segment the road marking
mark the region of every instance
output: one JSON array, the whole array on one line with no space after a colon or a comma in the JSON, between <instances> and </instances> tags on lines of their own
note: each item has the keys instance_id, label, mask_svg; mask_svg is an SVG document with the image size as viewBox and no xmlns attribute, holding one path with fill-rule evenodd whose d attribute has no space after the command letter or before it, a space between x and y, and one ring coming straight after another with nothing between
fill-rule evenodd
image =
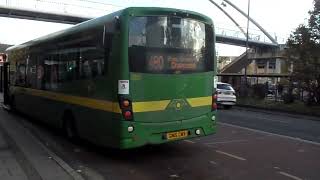
<instances>
[{"instance_id":1,"label":"road marking","mask_svg":"<svg viewBox=\"0 0 320 180\"><path fill-rule=\"evenodd\" d=\"M189 140L184 140L185 142L192 143L192 144L196 142Z\"/></svg>"},{"instance_id":2,"label":"road marking","mask_svg":"<svg viewBox=\"0 0 320 180\"><path fill-rule=\"evenodd\" d=\"M285 138L298 141L301 142L307 143L315 145L320 146L320 143L307 140L295 137L294 137L283 135L272 133L260 130L253 129L245 127L240 126L227 123L218 122L218 124L231 127L242 129L255 132L264 134L269 135L277 136L278 137Z\"/></svg>"},{"instance_id":3,"label":"road marking","mask_svg":"<svg viewBox=\"0 0 320 180\"><path fill-rule=\"evenodd\" d=\"M303 179L293 175L289 174L285 172L279 171L281 172L277 172L282 175L290 178L296 180L303 180Z\"/></svg>"},{"instance_id":4,"label":"road marking","mask_svg":"<svg viewBox=\"0 0 320 180\"><path fill-rule=\"evenodd\" d=\"M207 145L222 144L232 143L237 142L249 142L249 140L231 140L229 141L224 141L216 142L208 143L204 143Z\"/></svg>"},{"instance_id":5,"label":"road marking","mask_svg":"<svg viewBox=\"0 0 320 180\"><path fill-rule=\"evenodd\" d=\"M289 124L292 122L278 120L274 120L266 118L258 117L256 118L259 119L260 119L268 121L277 122Z\"/></svg>"},{"instance_id":6,"label":"road marking","mask_svg":"<svg viewBox=\"0 0 320 180\"><path fill-rule=\"evenodd\" d=\"M216 151L217 153L225 155L239 160L245 161L246 159L232 154L225 152L217 150Z\"/></svg>"},{"instance_id":7,"label":"road marking","mask_svg":"<svg viewBox=\"0 0 320 180\"><path fill-rule=\"evenodd\" d=\"M218 164L214 161L209 161L211 164L216 165Z\"/></svg>"},{"instance_id":8,"label":"road marking","mask_svg":"<svg viewBox=\"0 0 320 180\"><path fill-rule=\"evenodd\" d=\"M175 174L171 175L170 174L170 178L179 178L179 175Z\"/></svg>"}]
</instances>

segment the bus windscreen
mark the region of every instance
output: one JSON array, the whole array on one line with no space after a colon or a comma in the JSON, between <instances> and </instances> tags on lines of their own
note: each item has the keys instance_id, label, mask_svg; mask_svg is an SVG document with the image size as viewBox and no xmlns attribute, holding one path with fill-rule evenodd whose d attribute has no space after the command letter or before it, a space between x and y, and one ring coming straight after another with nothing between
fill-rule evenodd
<instances>
[{"instance_id":1,"label":"bus windscreen","mask_svg":"<svg viewBox=\"0 0 320 180\"><path fill-rule=\"evenodd\" d=\"M133 17L129 23L129 57L130 71L134 72L160 74L179 74L201 72L213 71L214 50L213 41L213 31L212 27L199 21L191 19L178 17L166 16L148 16L144 17Z\"/></svg>"}]
</instances>

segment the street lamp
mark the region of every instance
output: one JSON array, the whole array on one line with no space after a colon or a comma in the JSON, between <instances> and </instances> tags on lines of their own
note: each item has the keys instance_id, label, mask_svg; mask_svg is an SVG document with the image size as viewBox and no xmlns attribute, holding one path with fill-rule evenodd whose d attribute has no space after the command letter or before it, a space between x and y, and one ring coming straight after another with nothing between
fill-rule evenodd
<instances>
[{"instance_id":1,"label":"street lamp","mask_svg":"<svg viewBox=\"0 0 320 180\"><path fill-rule=\"evenodd\" d=\"M247 61L245 64L245 70L244 74L245 80L245 91L247 91L247 65L248 67L247 63L249 60L249 51L248 53L249 47L249 43L248 45L249 37L249 25L250 19L249 21L250 17L250 0L248 0L248 7L247 12L248 10L247 17L247 25L246 40L246 59L247 57L246 61Z\"/></svg>"}]
</instances>

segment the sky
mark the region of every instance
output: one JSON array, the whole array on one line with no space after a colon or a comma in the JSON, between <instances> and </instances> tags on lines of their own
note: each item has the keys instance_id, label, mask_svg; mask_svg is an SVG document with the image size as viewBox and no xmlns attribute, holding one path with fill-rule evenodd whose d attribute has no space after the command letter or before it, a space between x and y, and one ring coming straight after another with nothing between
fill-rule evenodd
<instances>
[{"instance_id":1,"label":"sky","mask_svg":"<svg viewBox=\"0 0 320 180\"><path fill-rule=\"evenodd\" d=\"M59 0L43 0L41 4L35 4L36 0L0 0L0 5L5 5L8 1L10 5L22 8L32 8L36 7L44 11L55 11L59 13L67 12L71 14L76 14L84 16L95 17L106 14L110 12L130 6L149 6L170 7L195 11L206 15L212 18L216 27L234 31L238 31L235 25L217 8L207 0L87 0L93 2L99 2L104 4L90 3L86 3L82 0L71 0L67 1ZM308 17L308 11L312 9L313 5L313 0L251 0L250 5L250 17L260 24L271 36L276 37L279 43L284 43L287 38L290 34L298 25L306 22ZM71 25L36 21L8 18L0 17L0 43L9 44L19 44L56 31L70 27ZM244 50L244 48L218 44L218 55L239 56ZM241 15L228 5L224 8L245 30L247 23L246 18ZM247 12L248 0L229 0L245 12ZM260 35L262 34L257 27L250 23L249 26L249 33ZM79 7L73 6L61 6L65 1L69 4L77 4ZM219 4L223 3L222 0L213 0ZM86 7L92 7L84 9L80 7ZM263 35L262 39L267 39Z\"/></svg>"}]
</instances>

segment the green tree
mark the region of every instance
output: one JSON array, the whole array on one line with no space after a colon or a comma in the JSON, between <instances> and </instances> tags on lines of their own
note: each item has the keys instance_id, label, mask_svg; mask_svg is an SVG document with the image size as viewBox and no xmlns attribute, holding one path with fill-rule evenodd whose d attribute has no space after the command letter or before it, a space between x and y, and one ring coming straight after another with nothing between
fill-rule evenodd
<instances>
[{"instance_id":1,"label":"green tree","mask_svg":"<svg viewBox=\"0 0 320 180\"><path fill-rule=\"evenodd\" d=\"M293 61L293 66L292 81L297 82L307 91L309 92L309 102L320 102L320 0L315 0L313 10L309 12L310 16L306 25L301 25L292 33L287 41L288 48L286 52L289 60Z\"/></svg>"},{"instance_id":2,"label":"green tree","mask_svg":"<svg viewBox=\"0 0 320 180\"><path fill-rule=\"evenodd\" d=\"M312 39L315 43L319 45L320 37L320 0L315 0L314 3L314 8L313 10L309 12L310 16L309 21L309 25L311 33Z\"/></svg>"}]
</instances>

